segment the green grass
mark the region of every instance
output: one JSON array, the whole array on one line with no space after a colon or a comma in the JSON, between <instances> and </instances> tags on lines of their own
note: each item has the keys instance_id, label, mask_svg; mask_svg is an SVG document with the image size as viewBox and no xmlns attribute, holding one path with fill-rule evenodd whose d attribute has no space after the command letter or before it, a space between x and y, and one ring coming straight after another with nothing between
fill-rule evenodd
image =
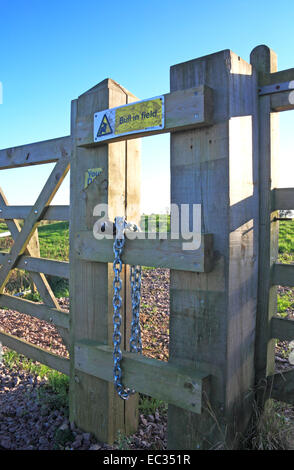
<instances>
[{"instance_id":1,"label":"green grass","mask_svg":"<svg viewBox=\"0 0 294 470\"><path fill-rule=\"evenodd\" d=\"M68 400L69 378L65 375L42 364L35 362L12 350L6 349L2 357L4 365L11 370L21 370L46 380L46 384L44 392L40 392L39 397L42 402L55 409L68 408Z\"/></svg>"},{"instance_id":2,"label":"green grass","mask_svg":"<svg viewBox=\"0 0 294 470\"><path fill-rule=\"evenodd\" d=\"M40 256L46 258L54 259L62 261L68 261L69 257L69 222L57 222L50 224L42 225L38 227L39 240L40 244Z\"/></svg>"}]
</instances>

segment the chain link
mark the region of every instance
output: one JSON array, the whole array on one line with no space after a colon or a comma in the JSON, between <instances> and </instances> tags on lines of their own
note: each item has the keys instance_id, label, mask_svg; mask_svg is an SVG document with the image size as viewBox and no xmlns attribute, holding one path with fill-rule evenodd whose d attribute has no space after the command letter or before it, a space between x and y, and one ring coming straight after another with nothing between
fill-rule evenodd
<instances>
[{"instance_id":1,"label":"chain link","mask_svg":"<svg viewBox=\"0 0 294 470\"><path fill-rule=\"evenodd\" d=\"M125 229L131 225L127 224L125 217L115 217L116 237L114 243L113 249L115 257L113 264L114 275L113 286L114 290L113 301L113 306L114 310L113 319L114 330L113 335L113 343L114 349L113 354L114 366L113 370L114 384L118 394L123 399L127 399L129 395L135 393L135 390L124 387L122 383L122 374L121 367L122 353L120 348L121 342L121 334L120 329L122 321L121 313L122 299L120 294L122 286L122 282L120 277L122 269L122 263L121 258L125 242ZM141 334L139 317L140 309L141 287L141 266L131 266L130 275L132 306L132 319L131 326L130 349L131 352L141 353L142 349ZM132 230L138 230L137 226L132 225Z\"/></svg>"}]
</instances>

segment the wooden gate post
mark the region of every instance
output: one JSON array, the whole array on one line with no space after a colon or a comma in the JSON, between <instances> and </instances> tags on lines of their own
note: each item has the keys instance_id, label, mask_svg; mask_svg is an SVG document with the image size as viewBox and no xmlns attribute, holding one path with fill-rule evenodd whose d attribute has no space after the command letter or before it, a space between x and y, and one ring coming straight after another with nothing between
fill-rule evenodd
<instances>
[{"instance_id":1,"label":"wooden gate post","mask_svg":"<svg viewBox=\"0 0 294 470\"><path fill-rule=\"evenodd\" d=\"M137 429L137 397L133 396L127 402L119 398L112 384L76 370L75 365L75 342L82 339L93 340L106 344L112 344L113 325L112 321L113 271L112 264L81 261L75 248L75 242L80 231L92 230L97 217L93 216L94 207L101 203L108 204L108 215L111 220L116 216L127 215L128 219L137 222L139 218L140 186L140 154L137 140L101 145L89 148L79 147L79 139L75 132L82 127L87 135L93 135L93 127L94 113L109 108L126 104L137 100L134 96L112 80L106 79L82 95L73 103L72 112L74 147L71 163L70 241L70 298L71 320L70 328L71 342L70 420L86 431L94 433L101 442L112 443L118 436L118 431L129 434ZM122 313L125 317L121 329L123 333L129 322L131 313L129 297L124 292L125 287L129 288L127 280L122 290L124 299ZM86 177L89 169L98 174L90 183Z\"/></svg>"},{"instance_id":2,"label":"wooden gate post","mask_svg":"<svg viewBox=\"0 0 294 470\"><path fill-rule=\"evenodd\" d=\"M193 361L197 369L203 369L211 374L211 392L204 405L202 415L197 415L170 405L168 413L168 449L190 449L237 448L252 414L252 396L249 391L254 384L254 351L258 258L258 158L256 138L257 82L252 66L229 50L173 66L171 70L171 91L181 90L204 84L212 88L214 97L214 125L206 128L171 134L171 202L178 204L202 204L202 233L213 233L215 248L215 267L211 273L191 273L171 270L170 362L183 364L187 361Z\"/></svg>"},{"instance_id":3,"label":"wooden gate post","mask_svg":"<svg viewBox=\"0 0 294 470\"><path fill-rule=\"evenodd\" d=\"M271 338L271 320L277 311L277 287L271 283L272 270L278 258L279 223L276 219L279 215L278 211L272 211L272 190L278 186L278 161L277 156L279 140L279 113L271 113L271 95L260 96L258 109L259 119L259 149L260 169L259 176L260 198L260 209L259 232L260 239L257 317L256 332L256 356L255 360L256 372L256 380L259 385L259 405L263 404L266 381L262 380L275 372L275 339ZM255 47L251 54L251 63L258 73L272 73L277 72L277 55L265 45Z\"/></svg>"}]
</instances>

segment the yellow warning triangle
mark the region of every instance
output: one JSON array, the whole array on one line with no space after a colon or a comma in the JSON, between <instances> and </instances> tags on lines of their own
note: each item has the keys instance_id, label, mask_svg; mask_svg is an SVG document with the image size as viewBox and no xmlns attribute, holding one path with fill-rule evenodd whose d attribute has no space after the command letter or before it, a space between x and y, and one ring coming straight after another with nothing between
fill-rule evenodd
<instances>
[{"instance_id":1,"label":"yellow warning triangle","mask_svg":"<svg viewBox=\"0 0 294 470\"><path fill-rule=\"evenodd\" d=\"M112 130L106 114L104 114L103 118L100 125L97 135L97 137L100 137L105 135L110 134L113 132Z\"/></svg>"}]
</instances>

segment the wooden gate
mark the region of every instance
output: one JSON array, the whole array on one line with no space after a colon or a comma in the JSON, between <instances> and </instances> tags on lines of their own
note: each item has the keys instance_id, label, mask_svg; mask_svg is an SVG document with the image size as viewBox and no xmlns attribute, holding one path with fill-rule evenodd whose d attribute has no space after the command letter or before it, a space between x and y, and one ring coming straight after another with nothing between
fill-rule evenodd
<instances>
[{"instance_id":1,"label":"wooden gate","mask_svg":"<svg viewBox=\"0 0 294 470\"><path fill-rule=\"evenodd\" d=\"M112 323L113 239L96 240L93 235L97 204L107 204L107 215L110 220L119 215L138 223L140 215L140 161L139 138L164 132L171 132L171 203L176 204L202 204L201 247L196 250L183 251L181 239L160 235L127 240L123 257L123 378L126 385L140 392L168 402L168 444L170 449L237 448L252 415L252 404L261 383L266 385L262 394L293 403L294 373L274 374L274 337L285 340L294 339L293 322L276 317L276 285L293 285L294 273L293 266L277 264L278 240L278 209L294 209L294 189L277 189L275 181L277 113L294 108L290 81L294 79L294 69L276 72L276 55L264 45L252 50L251 65L229 50L173 66L171 70L171 92L156 99L163 119L151 128L129 127L117 133L113 108L118 108L122 121L124 109L130 112L125 122L137 120L132 104L138 99L111 79L104 80L72 102L71 121L71 136L0 151L0 169L52 162L57 162L34 207L9 206L2 191L0 197L0 215L6 222L15 241L9 254L1 254L0 287L0 305L52 322L57 326L70 352L70 360L66 360L4 333L0 333L0 341L12 349L70 375L70 419L85 430L92 432L102 441L113 443L119 430L128 434L136 430L138 414L137 395L125 402L116 395L112 382ZM131 311L129 268L131 264L166 267L171 270L170 335L169 363L165 363L128 352ZM37 225L41 219L70 221L70 264L40 258L34 247ZM44 301L42 306L3 293L9 274L14 267L28 270ZM60 310L46 279L46 273L70 278L70 316ZM49 205L71 165L71 208ZM17 219L25 219L22 229L17 223ZM96 175L87 183L86 174Z\"/></svg>"}]
</instances>

